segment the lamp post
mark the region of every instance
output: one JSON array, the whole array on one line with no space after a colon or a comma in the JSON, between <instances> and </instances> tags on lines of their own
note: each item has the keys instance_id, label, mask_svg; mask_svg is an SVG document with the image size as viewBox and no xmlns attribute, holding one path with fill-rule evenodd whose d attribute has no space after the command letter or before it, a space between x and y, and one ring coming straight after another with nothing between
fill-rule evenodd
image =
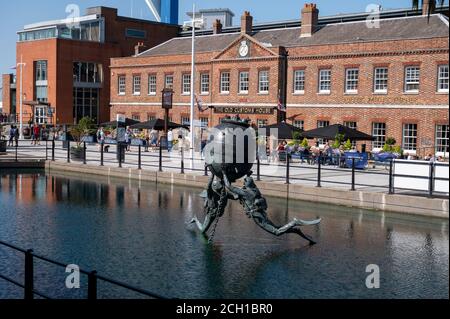
<instances>
[{"instance_id":1,"label":"lamp post","mask_svg":"<svg viewBox=\"0 0 450 319\"><path fill-rule=\"evenodd\" d=\"M20 67L20 104L19 127L20 140L24 138L23 133L23 67L26 66L26 63L23 63L23 57L21 54L21 62L16 64L18 65L16 66Z\"/></svg>"},{"instance_id":2,"label":"lamp post","mask_svg":"<svg viewBox=\"0 0 450 319\"><path fill-rule=\"evenodd\" d=\"M191 89L190 112L190 139L191 144L190 148L191 154L191 159L194 160L195 148L195 133L194 131L195 127L194 123L195 117L195 51L195 43L196 29L197 27L201 28L204 24L204 18L196 19L196 11L195 13L196 7L194 3L193 8L193 15L192 20L184 23L184 29L186 29L190 26L192 30L192 40L191 73Z\"/></svg>"},{"instance_id":3,"label":"lamp post","mask_svg":"<svg viewBox=\"0 0 450 319\"><path fill-rule=\"evenodd\" d=\"M167 137L168 132L169 120L169 110L171 110L173 105L173 96L174 92L172 89L166 88L162 91L162 108L165 110L164 127L165 136Z\"/></svg>"}]
</instances>

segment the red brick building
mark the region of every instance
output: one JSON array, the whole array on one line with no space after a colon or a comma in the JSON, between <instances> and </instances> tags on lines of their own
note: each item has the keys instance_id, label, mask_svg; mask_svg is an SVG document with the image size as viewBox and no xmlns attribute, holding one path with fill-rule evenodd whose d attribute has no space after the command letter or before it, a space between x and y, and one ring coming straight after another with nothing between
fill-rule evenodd
<instances>
[{"instance_id":1,"label":"red brick building","mask_svg":"<svg viewBox=\"0 0 450 319\"><path fill-rule=\"evenodd\" d=\"M448 99L449 73L448 69L449 33L448 18L443 14L423 15L406 11L383 12L374 26L367 18L367 14L319 19L319 12L314 4L308 4L303 8L301 21L266 25L253 25L253 19L247 11L242 16L240 30L225 28L217 21L212 32L205 32L196 38L196 93L209 109L200 112L196 107L196 118L213 127L226 115L241 114L259 125L270 124L284 118L305 130L338 123L354 127L377 138L368 149L380 149L388 137L393 137L409 153L448 152L449 141ZM175 92L171 120L189 124L191 53L191 38L185 33L136 56L111 60L111 117L119 113L143 121L155 117L163 117L160 92L165 87L172 87ZM287 113L277 111L279 103L287 106Z\"/></svg>"},{"instance_id":2,"label":"red brick building","mask_svg":"<svg viewBox=\"0 0 450 319\"><path fill-rule=\"evenodd\" d=\"M23 83L24 117L25 124L31 119L40 124L72 124L87 115L99 122L109 121L110 115L110 58L114 57L129 56L140 50L157 45L177 35L180 26L123 17L118 15L117 9L104 7L94 7L87 9L86 15L78 18L44 22L28 25L18 32L17 53L17 63L23 62ZM20 92L18 84L17 91L17 108L12 110L6 103L3 112L19 115ZM20 83L21 71L17 67L17 83Z\"/></svg>"}]
</instances>

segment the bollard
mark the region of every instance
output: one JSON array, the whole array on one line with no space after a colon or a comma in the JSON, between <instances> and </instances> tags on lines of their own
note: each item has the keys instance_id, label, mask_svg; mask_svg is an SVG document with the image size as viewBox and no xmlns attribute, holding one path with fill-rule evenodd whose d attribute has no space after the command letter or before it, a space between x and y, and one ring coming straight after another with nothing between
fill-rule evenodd
<instances>
[{"instance_id":1,"label":"bollard","mask_svg":"<svg viewBox=\"0 0 450 319\"><path fill-rule=\"evenodd\" d=\"M351 191L355 191L355 158L352 158L352 180Z\"/></svg>"},{"instance_id":2,"label":"bollard","mask_svg":"<svg viewBox=\"0 0 450 319\"><path fill-rule=\"evenodd\" d=\"M87 151L86 142L84 142L83 145L83 164L86 165L87 163L87 158L86 160L87 155Z\"/></svg>"},{"instance_id":3,"label":"bollard","mask_svg":"<svg viewBox=\"0 0 450 319\"><path fill-rule=\"evenodd\" d=\"M25 264L24 285L24 299L26 300L30 300L34 299L34 292L33 294L34 286L34 275L33 254L33 250L27 250L25 253Z\"/></svg>"},{"instance_id":4,"label":"bollard","mask_svg":"<svg viewBox=\"0 0 450 319\"><path fill-rule=\"evenodd\" d=\"M70 140L68 140L67 143L67 163L70 163Z\"/></svg>"},{"instance_id":5,"label":"bollard","mask_svg":"<svg viewBox=\"0 0 450 319\"><path fill-rule=\"evenodd\" d=\"M52 160L54 163L55 159L55 139L53 139L52 142Z\"/></svg>"},{"instance_id":6,"label":"bollard","mask_svg":"<svg viewBox=\"0 0 450 319\"><path fill-rule=\"evenodd\" d=\"M394 160L391 159L389 169L389 194L394 194L393 179L393 166Z\"/></svg>"},{"instance_id":7,"label":"bollard","mask_svg":"<svg viewBox=\"0 0 450 319\"><path fill-rule=\"evenodd\" d=\"M181 174L185 174L185 170L184 157L184 149L185 148L181 147Z\"/></svg>"},{"instance_id":8,"label":"bollard","mask_svg":"<svg viewBox=\"0 0 450 319\"><path fill-rule=\"evenodd\" d=\"M138 170L141 170L142 168L142 163L141 158L142 154L141 145L139 145L138 150Z\"/></svg>"},{"instance_id":9,"label":"bollard","mask_svg":"<svg viewBox=\"0 0 450 319\"><path fill-rule=\"evenodd\" d=\"M285 184L290 184L290 155L287 151L286 153L286 180Z\"/></svg>"},{"instance_id":10,"label":"bollard","mask_svg":"<svg viewBox=\"0 0 450 319\"><path fill-rule=\"evenodd\" d=\"M119 168L122 168L122 144L120 143L117 144L117 149L119 160Z\"/></svg>"},{"instance_id":11,"label":"bollard","mask_svg":"<svg viewBox=\"0 0 450 319\"><path fill-rule=\"evenodd\" d=\"M430 162L429 175L429 197L431 197L433 196L434 188L434 163L432 162Z\"/></svg>"},{"instance_id":12,"label":"bollard","mask_svg":"<svg viewBox=\"0 0 450 319\"><path fill-rule=\"evenodd\" d=\"M260 162L259 153L258 151L256 157L257 155L257 181L261 181L260 168Z\"/></svg>"},{"instance_id":13,"label":"bollard","mask_svg":"<svg viewBox=\"0 0 450 319\"><path fill-rule=\"evenodd\" d=\"M319 153L318 162L318 172L317 183L317 187L321 187L321 163L322 159L321 157L321 153Z\"/></svg>"},{"instance_id":14,"label":"bollard","mask_svg":"<svg viewBox=\"0 0 450 319\"><path fill-rule=\"evenodd\" d=\"M92 271L88 276L88 300L96 300L97 298L97 271Z\"/></svg>"},{"instance_id":15,"label":"bollard","mask_svg":"<svg viewBox=\"0 0 450 319\"><path fill-rule=\"evenodd\" d=\"M104 166L104 141L102 141L100 145L101 147L101 155L100 162L100 166Z\"/></svg>"}]
</instances>

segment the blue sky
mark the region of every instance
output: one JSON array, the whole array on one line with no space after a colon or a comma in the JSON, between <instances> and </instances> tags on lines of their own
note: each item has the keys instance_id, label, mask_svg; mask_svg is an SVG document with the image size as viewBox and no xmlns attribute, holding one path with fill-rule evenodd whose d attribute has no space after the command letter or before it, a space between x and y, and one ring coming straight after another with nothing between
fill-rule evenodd
<instances>
[{"instance_id":1,"label":"blue sky","mask_svg":"<svg viewBox=\"0 0 450 319\"><path fill-rule=\"evenodd\" d=\"M0 25L2 45L0 52L0 73L12 73L11 67L15 65L15 52L16 32L27 24L42 21L66 18L65 8L69 4L79 4L82 14L87 7L101 5L119 8L119 14L125 16L131 16L132 12L135 18L153 19L151 14L143 0L17 0L13 1L2 1L0 15ZM343 1L327 0L311 0L307 1L295 0L245 0L180 0L180 21L186 20L185 12L191 10L194 1L199 8L208 8L227 7L236 13L234 24L239 23L239 16L245 10L249 10L255 18L255 23L299 18L301 8L304 2L316 2L322 15L331 15L341 13L364 12L367 5L374 3L380 4L386 9L411 7L411 0L347 0Z\"/></svg>"}]
</instances>

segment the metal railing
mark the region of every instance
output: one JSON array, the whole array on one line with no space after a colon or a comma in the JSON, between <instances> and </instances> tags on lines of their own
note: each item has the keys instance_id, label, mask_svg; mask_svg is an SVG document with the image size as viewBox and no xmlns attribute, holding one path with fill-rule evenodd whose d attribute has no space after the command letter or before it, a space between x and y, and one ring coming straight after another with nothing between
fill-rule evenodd
<instances>
[{"instance_id":1,"label":"metal railing","mask_svg":"<svg viewBox=\"0 0 450 319\"><path fill-rule=\"evenodd\" d=\"M24 293L24 300L33 300L35 296L45 299L53 299L35 288L34 268L34 261L39 260L66 269L69 265L51 259L46 257L35 254L32 249L24 249L3 241L0 241L0 246L6 247L18 252L23 253L24 257L24 279L22 283L0 273L0 278L14 285L23 289ZM120 287L146 297L154 299L169 299L158 294L139 288L127 284L98 274L97 271L87 271L80 268L80 274L88 276L87 299L92 300L98 299L98 282L101 281Z\"/></svg>"},{"instance_id":2,"label":"metal railing","mask_svg":"<svg viewBox=\"0 0 450 319\"><path fill-rule=\"evenodd\" d=\"M370 188L383 189L390 194L395 193L394 178L399 177L417 177L412 175L404 176L394 173L395 160L386 161L386 169L380 170L362 169L355 163L362 159L356 154L347 160L344 156L329 156L321 153L317 155L301 156L301 163L295 162L291 154L287 154L288 159L284 156L283 161L276 163L263 162L257 155L255 163L257 180L283 181L287 184L305 182L321 188L324 184L346 186L351 191L355 191L359 188ZM139 170L156 170L160 172L167 170L177 171L183 175L187 171L201 173L208 177L208 170L203 159L197 158L193 159L194 164L190 168L186 163L190 159L186 159L183 151L178 154L165 155L162 147L158 147L155 153L143 153L144 146L133 146L138 152L124 152L128 145L120 144L110 145L84 142L80 144L78 162L85 165L92 164L101 166L112 165L123 168L126 163L128 168L135 168ZM45 150L45 154L37 155L36 158L54 161L72 162L71 146L73 142L67 141L63 147L57 147L57 142L53 141L44 141L42 146L19 145L14 147L15 161L20 160L19 150L29 151L38 150ZM429 175L430 185L434 185L435 181L443 179ZM276 167L278 174L269 174L262 172ZM431 188L427 192L429 196L435 196L436 192ZM107 148L115 147L115 152L106 152ZM97 150L88 149L88 145L95 146ZM438 164L430 162L430 167ZM115 157L111 158L112 153ZM303 165L304 161L308 164Z\"/></svg>"}]
</instances>

